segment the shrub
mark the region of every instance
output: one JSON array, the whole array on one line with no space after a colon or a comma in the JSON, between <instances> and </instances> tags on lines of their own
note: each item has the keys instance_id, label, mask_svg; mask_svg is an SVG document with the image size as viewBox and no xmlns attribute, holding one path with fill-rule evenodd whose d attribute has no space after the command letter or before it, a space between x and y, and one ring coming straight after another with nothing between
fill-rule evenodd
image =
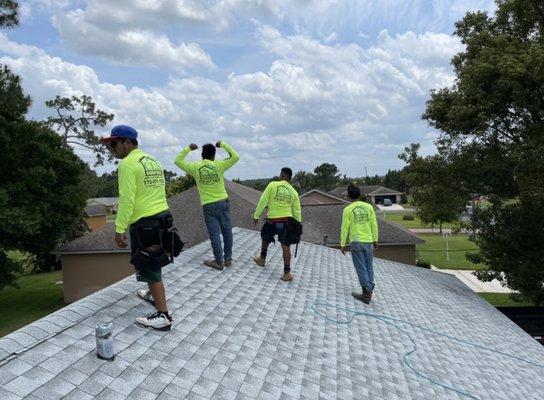
<instances>
[{"instance_id":1,"label":"shrub","mask_svg":"<svg viewBox=\"0 0 544 400\"><path fill-rule=\"evenodd\" d=\"M419 267L427 269L431 269L431 264L422 260L417 260L416 262L416 266Z\"/></svg>"},{"instance_id":2,"label":"shrub","mask_svg":"<svg viewBox=\"0 0 544 400\"><path fill-rule=\"evenodd\" d=\"M404 215L403 216L403 220L412 221L415 219L414 215L410 214L406 214Z\"/></svg>"}]
</instances>

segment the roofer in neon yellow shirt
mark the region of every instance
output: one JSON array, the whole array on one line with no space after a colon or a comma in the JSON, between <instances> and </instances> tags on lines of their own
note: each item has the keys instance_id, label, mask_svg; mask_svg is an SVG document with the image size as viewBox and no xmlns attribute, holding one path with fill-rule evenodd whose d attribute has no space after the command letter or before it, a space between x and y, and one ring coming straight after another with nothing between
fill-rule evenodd
<instances>
[{"instance_id":1,"label":"roofer in neon yellow shirt","mask_svg":"<svg viewBox=\"0 0 544 400\"><path fill-rule=\"evenodd\" d=\"M107 144L116 157L121 159L118 166L119 200L115 225L115 240L117 245L122 248L127 247L126 232L130 224L131 262L135 269L137 281L148 283L149 290L140 289L136 292L138 296L156 306L157 312L147 317L140 317L135 320L140 325L158 330L170 330L172 322L167 309L164 285L162 281L161 269L149 258L141 258L141 251L145 251L153 245L160 245L161 241L159 237L172 224L172 218L166 201L164 171L158 160L138 148L137 132L134 128L124 125L118 125L113 128L109 137L102 138L102 142ZM147 225L157 225L156 229L147 230ZM146 226L145 235L142 227Z\"/></svg>"},{"instance_id":2,"label":"roofer in neon yellow shirt","mask_svg":"<svg viewBox=\"0 0 544 400\"><path fill-rule=\"evenodd\" d=\"M259 266L264 267L266 262L267 250L270 243L275 241L274 236L278 234L278 239L282 246L284 265L284 273L280 279L285 282L293 281L290 266L291 256L290 245L299 243L302 230L301 220L302 222L300 199L296 190L291 186L290 181L292 177L292 170L289 168L282 168L278 181L270 182L261 196L254 214L254 223L258 224L259 219L265 207L268 207L268 214L261 230L262 245L260 255L253 257L254 262Z\"/></svg>"},{"instance_id":3,"label":"roofer in neon yellow shirt","mask_svg":"<svg viewBox=\"0 0 544 400\"><path fill-rule=\"evenodd\" d=\"M175 164L195 179L201 202L206 226L208 231L215 259L203 261L205 265L219 270L223 270L223 265L230 267L232 262L232 245L233 241L229 202L223 175L230 168L240 159L238 153L224 141L218 141L215 146L211 144L205 144L202 148L202 160L197 162L191 162L184 160L190 151L196 150L198 146L193 143L183 149L175 159ZM227 159L215 160L216 148L224 148L229 155ZM224 242L224 250L221 244L221 234Z\"/></svg>"},{"instance_id":4,"label":"roofer in neon yellow shirt","mask_svg":"<svg viewBox=\"0 0 544 400\"><path fill-rule=\"evenodd\" d=\"M361 194L359 187L351 185L348 188L348 196L352 203L343 210L342 224L341 229L341 241L342 253L344 256L348 248L347 243L350 243L351 255L363 292L362 294L353 292L352 295L355 299L362 301L367 304L370 303L374 286L373 255L373 250L378 249L378 230L377 221L374 209L372 205L360 200Z\"/></svg>"}]
</instances>

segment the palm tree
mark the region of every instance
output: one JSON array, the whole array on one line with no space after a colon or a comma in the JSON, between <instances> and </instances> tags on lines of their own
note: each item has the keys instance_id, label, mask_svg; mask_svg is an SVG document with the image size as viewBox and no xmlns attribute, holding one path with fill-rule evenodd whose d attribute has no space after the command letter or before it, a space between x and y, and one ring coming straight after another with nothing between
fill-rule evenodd
<instances>
[{"instance_id":1,"label":"palm tree","mask_svg":"<svg viewBox=\"0 0 544 400\"><path fill-rule=\"evenodd\" d=\"M314 180L314 175L311 173L301 170L295 174L293 178L293 182L295 186L299 188L300 192L300 194L303 194L313 188Z\"/></svg>"}]
</instances>

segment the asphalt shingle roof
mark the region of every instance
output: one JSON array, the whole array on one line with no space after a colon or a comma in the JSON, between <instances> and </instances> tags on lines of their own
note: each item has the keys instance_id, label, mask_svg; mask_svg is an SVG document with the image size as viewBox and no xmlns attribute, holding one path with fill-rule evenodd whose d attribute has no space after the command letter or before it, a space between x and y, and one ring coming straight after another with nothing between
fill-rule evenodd
<instances>
[{"instance_id":1,"label":"asphalt shingle roof","mask_svg":"<svg viewBox=\"0 0 544 400\"><path fill-rule=\"evenodd\" d=\"M98 198L91 198L87 200L87 204L101 204L109 207L117 205L119 201L119 197L100 197Z\"/></svg>"},{"instance_id":2,"label":"asphalt shingle roof","mask_svg":"<svg viewBox=\"0 0 544 400\"><path fill-rule=\"evenodd\" d=\"M174 223L188 248L209 238L204 221L202 208L196 186L168 199L169 208L174 218ZM253 224L252 214L262 192L244 186L231 181L225 180L226 188L229 194L231 217L234 226L250 229L257 229ZM56 250L55 254L84 253L116 253L126 252L130 250L118 248L113 240L115 231L114 223L110 223L100 230L75 239L65 244Z\"/></svg>"},{"instance_id":3,"label":"asphalt shingle roof","mask_svg":"<svg viewBox=\"0 0 544 400\"><path fill-rule=\"evenodd\" d=\"M342 198L336 196L329 193L323 192L317 189L313 189L305 193L300 196L301 205L306 205L329 204L348 204L349 202Z\"/></svg>"},{"instance_id":4,"label":"asphalt shingle roof","mask_svg":"<svg viewBox=\"0 0 544 400\"><path fill-rule=\"evenodd\" d=\"M313 399L464 399L468 398L432 383L419 376L404 363L405 354L413 349L411 340L391 324L366 316L355 316L350 324L332 323L312 311L312 306L325 301L331 305L388 316L501 350L544 365L544 349L521 329L452 276L383 260L375 260L376 280L375 298L369 307L355 301L349 293L358 286L351 259L336 250L313 244L301 243L298 257L291 262L296 279L287 285L278 279L281 272L281 248L271 246L267 266L263 270L248 260L259 248L259 233L235 228L233 266L221 272L202 266L202 261L211 255L209 241L192 247L165 269L164 277L169 307L174 319L172 332L151 331L133 325L134 318L153 310L135 296L134 291L143 286L130 277L70 305L5 337L0 339L0 396L2 400L26 398L107 399ZM481 400L544 399L544 378L541 368L482 349L474 348L407 324L400 325L417 345L417 351L407 358L419 373L436 381L462 390ZM97 322L114 321L116 359L112 363L96 359L94 329ZM332 320L348 321L354 313L337 308L320 306L316 309Z\"/></svg>"},{"instance_id":5,"label":"asphalt shingle roof","mask_svg":"<svg viewBox=\"0 0 544 400\"><path fill-rule=\"evenodd\" d=\"M84 211L85 215L90 217L93 216L103 216L107 215L106 209L104 205L93 203L92 203L85 206Z\"/></svg>"},{"instance_id":6,"label":"asphalt shingle roof","mask_svg":"<svg viewBox=\"0 0 544 400\"><path fill-rule=\"evenodd\" d=\"M323 236L328 234L328 239L327 243L331 245L340 243L342 212L346 205L338 204L340 205L309 205L303 207L303 226L304 231L303 236L304 240L313 243L323 243ZM378 224L379 241L380 245L397 245L418 244L425 242L407 229L395 223L383 219L378 216L377 220Z\"/></svg>"},{"instance_id":7,"label":"asphalt shingle roof","mask_svg":"<svg viewBox=\"0 0 544 400\"><path fill-rule=\"evenodd\" d=\"M369 194L376 195L389 195L399 194L403 193L392 189L377 185L359 185L362 194L369 195ZM337 196L347 196L347 186L341 186L343 187L338 187L328 192L330 194Z\"/></svg>"},{"instance_id":8,"label":"asphalt shingle roof","mask_svg":"<svg viewBox=\"0 0 544 400\"><path fill-rule=\"evenodd\" d=\"M203 213L196 187L194 187L168 199L170 210L174 218L174 222L188 248L209 238L204 222ZM314 206L302 206L304 231L303 240L314 243L322 243L324 234L329 234L330 243L339 243L342 209L345 205L319 205L326 208L314 209ZM225 179L226 188L229 194L232 225L252 230L261 229L253 225L253 214L261 194L259 191ZM117 253L130 251L126 249L119 249L113 240L115 229L114 225L110 223L100 230L88 234L67 243L56 250L55 254L102 253ZM424 243L419 238L399 225L392 223L382 224L380 221L380 243L387 244L395 243L400 244L407 244Z\"/></svg>"}]
</instances>

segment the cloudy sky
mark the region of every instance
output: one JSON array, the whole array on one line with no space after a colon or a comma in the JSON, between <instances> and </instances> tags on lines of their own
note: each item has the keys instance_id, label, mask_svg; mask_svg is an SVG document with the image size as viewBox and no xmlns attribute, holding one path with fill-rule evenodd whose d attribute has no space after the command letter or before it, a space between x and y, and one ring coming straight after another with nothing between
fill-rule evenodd
<instances>
[{"instance_id":1,"label":"cloudy sky","mask_svg":"<svg viewBox=\"0 0 544 400\"><path fill-rule=\"evenodd\" d=\"M31 118L42 119L50 115L43 102L54 97L87 94L103 109L115 114L114 124L130 124L139 131L142 148L160 158L165 168L177 171L172 161L181 147L191 142L199 144L220 139L227 141L240 152L242 159L227 176L244 178L273 176L282 165L310 171L323 162L335 163L347 176L364 176L365 166L371 175L404 166L397 156L410 142L421 142L425 153L434 152L433 141L437 134L420 118L431 89L451 85L454 78L450 64L451 57L463 48L452 34L455 22L470 10L494 10L493 0L83 0L21 0L21 25L16 29L0 31L0 61L22 76L24 89L33 97ZM77 150L84 159L88 156Z\"/></svg>"}]
</instances>

